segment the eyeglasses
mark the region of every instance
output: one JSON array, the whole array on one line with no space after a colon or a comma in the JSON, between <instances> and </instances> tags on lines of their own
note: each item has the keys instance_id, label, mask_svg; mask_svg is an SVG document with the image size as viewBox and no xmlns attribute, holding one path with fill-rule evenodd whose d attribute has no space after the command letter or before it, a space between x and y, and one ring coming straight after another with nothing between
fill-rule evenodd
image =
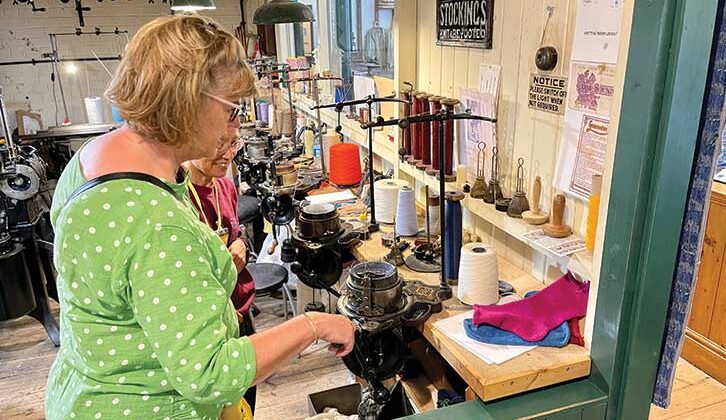
<instances>
[{"instance_id":1,"label":"eyeglasses","mask_svg":"<svg viewBox=\"0 0 726 420\"><path fill-rule=\"evenodd\" d=\"M230 150L234 152L235 156L243 146L244 144L243 140L241 138L237 138L237 139L230 143L228 146L219 148L217 151L217 155L221 157L222 156L226 155Z\"/></svg>"},{"instance_id":2,"label":"eyeglasses","mask_svg":"<svg viewBox=\"0 0 726 420\"><path fill-rule=\"evenodd\" d=\"M202 94L224 105L231 107L232 109L229 117L228 122L232 122L238 117L242 109L243 104L235 103L222 98L203 91Z\"/></svg>"}]
</instances>

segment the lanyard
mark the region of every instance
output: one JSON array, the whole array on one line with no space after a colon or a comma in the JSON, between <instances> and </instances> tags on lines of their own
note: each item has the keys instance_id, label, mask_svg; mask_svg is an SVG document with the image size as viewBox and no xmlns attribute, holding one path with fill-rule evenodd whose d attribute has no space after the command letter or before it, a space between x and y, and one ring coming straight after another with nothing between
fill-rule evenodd
<instances>
[{"instance_id":1,"label":"lanyard","mask_svg":"<svg viewBox=\"0 0 726 420\"><path fill-rule=\"evenodd\" d=\"M221 231L222 227L221 215L220 208L219 198L219 194L215 177L212 180L213 189L215 196L216 204L216 208L214 208L215 213L217 217L217 224L216 222L217 231ZM195 188L189 179L188 184L189 189L206 224L211 227L203 208L201 201Z\"/></svg>"}]
</instances>

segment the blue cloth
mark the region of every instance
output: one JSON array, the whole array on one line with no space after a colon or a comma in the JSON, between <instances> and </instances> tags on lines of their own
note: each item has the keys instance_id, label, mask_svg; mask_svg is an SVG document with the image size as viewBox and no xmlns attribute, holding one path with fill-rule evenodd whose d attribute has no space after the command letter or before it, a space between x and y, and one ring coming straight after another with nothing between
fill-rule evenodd
<instances>
[{"instance_id":1,"label":"blue cloth","mask_svg":"<svg viewBox=\"0 0 726 420\"><path fill-rule=\"evenodd\" d=\"M487 324L482 324L477 327L473 323L471 318L464 320L465 331L468 337L477 341L488 344L524 346L563 347L569 343L571 332L567 321L550 331L542 340L534 342L524 340L515 334ZM525 298L537 293L535 290L526 294Z\"/></svg>"}]
</instances>

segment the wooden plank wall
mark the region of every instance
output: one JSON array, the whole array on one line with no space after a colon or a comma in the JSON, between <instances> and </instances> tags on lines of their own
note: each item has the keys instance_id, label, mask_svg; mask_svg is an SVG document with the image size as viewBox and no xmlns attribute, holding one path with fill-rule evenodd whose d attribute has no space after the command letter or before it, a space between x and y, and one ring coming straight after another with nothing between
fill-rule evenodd
<instances>
[{"instance_id":1,"label":"wooden plank wall","mask_svg":"<svg viewBox=\"0 0 726 420\"><path fill-rule=\"evenodd\" d=\"M559 63L549 74L567 77L575 22L576 0L500 0L494 2L493 48L486 50L457 47L441 47L436 45L435 0L417 0L416 25L417 54L416 59L416 86L418 90L450 97L458 97L461 88L478 89L480 63L487 63L501 65L500 92L498 107L497 141L500 154L500 181L507 196L515 189L516 162L520 157L525 159L526 190L528 194L535 176L541 176L543 183L543 206L548 210L553 194L552 184L563 122L562 116L532 110L527 107L530 74L536 71L534 56L540 45L553 45L558 49ZM484 242L492 242L505 257L519 267L545 281L559 277L561 271L550 263L546 257L478 217L465 211L465 229L473 230ZM584 235L587 217L586 203L569 200L565 217L577 234ZM547 22L550 8L551 16Z\"/></svg>"}]
</instances>

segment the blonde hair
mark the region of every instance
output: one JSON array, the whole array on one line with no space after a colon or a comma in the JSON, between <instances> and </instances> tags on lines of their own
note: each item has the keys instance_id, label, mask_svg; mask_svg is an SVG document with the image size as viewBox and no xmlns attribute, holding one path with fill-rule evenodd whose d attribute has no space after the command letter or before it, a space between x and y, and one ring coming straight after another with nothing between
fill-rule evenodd
<instances>
[{"instance_id":1,"label":"blonde hair","mask_svg":"<svg viewBox=\"0 0 726 420\"><path fill-rule=\"evenodd\" d=\"M241 43L230 33L222 29L211 19L196 15L183 14L157 18L140 28L131 41L105 94L107 99L118 108L121 116L141 135L160 142L176 146L184 145L195 135L199 112L203 109L206 99L200 92L215 92L221 90L231 97L249 97L255 95L254 75L245 61Z\"/></svg>"}]
</instances>

